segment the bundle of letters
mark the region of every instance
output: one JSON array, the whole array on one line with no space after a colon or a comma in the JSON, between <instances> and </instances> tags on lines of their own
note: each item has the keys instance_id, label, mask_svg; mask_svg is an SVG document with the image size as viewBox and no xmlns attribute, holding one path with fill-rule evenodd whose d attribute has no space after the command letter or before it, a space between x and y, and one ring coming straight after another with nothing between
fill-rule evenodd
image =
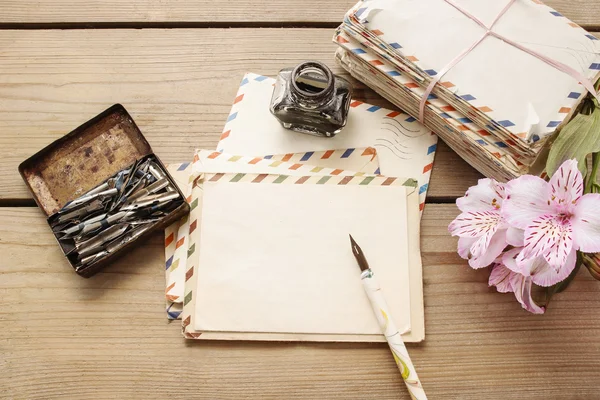
<instances>
[{"instance_id":1,"label":"bundle of letters","mask_svg":"<svg viewBox=\"0 0 600 400\"><path fill-rule=\"evenodd\" d=\"M339 47L335 56L340 64L354 76L434 131L458 154L486 176L505 181L526 173L542 174L547 153L553 137L572 117L588 92L595 93L593 85L600 73L600 40L539 0L364 0L355 5L346 15L334 38Z\"/></svg>"}]
</instances>

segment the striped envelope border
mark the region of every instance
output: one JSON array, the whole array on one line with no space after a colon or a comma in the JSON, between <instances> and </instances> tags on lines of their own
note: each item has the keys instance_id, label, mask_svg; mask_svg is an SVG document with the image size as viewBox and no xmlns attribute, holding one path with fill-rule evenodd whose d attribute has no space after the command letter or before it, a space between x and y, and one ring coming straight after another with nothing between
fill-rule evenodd
<instances>
[{"instance_id":1,"label":"striped envelope border","mask_svg":"<svg viewBox=\"0 0 600 400\"><path fill-rule=\"evenodd\" d=\"M174 296L172 292L176 285L169 279L174 272L178 269L181 263L181 251L187 249L187 235L182 234L189 228L189 215L186 215L176 222L172 224L165 229L165 273L167 285L165 292L166 298L166 310L168 319L179 319L182 309L178 296ZM190 202L192 165L191 161L186 163L170 164L166 167L173 176L182 174L186 176L188 182L187 187L181 188L183 193L187 196L186 200ZM178 182L179 186L184 183ZM181 268L185 268L184 264Z\"/></svg>"}]
</instances>

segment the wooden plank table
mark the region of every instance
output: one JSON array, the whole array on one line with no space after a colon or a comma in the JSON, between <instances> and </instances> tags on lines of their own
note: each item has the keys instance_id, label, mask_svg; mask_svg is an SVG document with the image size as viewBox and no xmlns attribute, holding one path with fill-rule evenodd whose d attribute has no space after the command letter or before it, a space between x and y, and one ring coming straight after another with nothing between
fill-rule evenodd
<instances>
[{"instance_id":1,"label":"wooden plank table","mask_svg":"<svg viewBox=\"0 0 600 400\"><path fill-rule=\"evenodd\" d=\"M334 0L330 2L275 0L225 2L181 0L0 0L0 259L0 399L188 398L193 399L395 399L408 397L385 344L330 344L213 342L189 343L181 337L179 324L166 322L163 299L164 279L162 239L160 233L91 280L79 279L64 261L45 222L18 175L16 166L30 155L117 101L125 105L164 162L187 161L196 147L214 148L241 78L246 70L272 76L281 68L309 58L319 59L334 67L332 33L345 11L353 5L352 0ZM523 311L512 296L499 294L487 287L487 270L473 271L456 254L456 240L447 234L447 225L458 213L453 201L481 176L441 143L438 149L422 225L422 243L426 316L426 342L408 346L430 399L600 399L600 284L581 271L568 291L556 296L546 316L534 316ZM600 30L600 2L579 0L552 0L547 3L591 31ZM369 89L355 81L358 99L391 107ZM334 72L346 74L337 65Z\"/></svg>"}]
</instances>

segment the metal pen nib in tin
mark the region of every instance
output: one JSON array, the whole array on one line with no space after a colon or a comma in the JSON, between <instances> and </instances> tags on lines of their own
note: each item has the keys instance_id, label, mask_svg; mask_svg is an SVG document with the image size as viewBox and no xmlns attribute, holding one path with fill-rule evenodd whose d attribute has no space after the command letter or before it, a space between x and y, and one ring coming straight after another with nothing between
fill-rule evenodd
<instances>
[{"instance_id":1,"label":"metal pen nib in tin","mask_svg":"<svg viewBox=\"0 0 600 400\"><path fill-rule=\"evenodd\" d=\"M153 183L147 187L137 192L127 199L128 202L133 202L134 200L147 195L155 193L162 189L166 187L170 184L166 178L162 178Z\"/></svg>"},{"instance_id":2,"label":"metal pen nib in tin","mask_svg":"<svg viewBox=\"0 0 600 400\"><path fill-rule=\"evenodd\" d=\"M136 183L134 184L123 194L122 199L126 199L138 191L143 189L148 183L148 180L146 176L143 177L139 179L138 179Z\"/></svg>"},{"instance_id":3,"label":"metal pen nib in tin","mask_svg":"<svg viewBox=\"0 0 600 400\"><path fill-rule=\"evenodd\" d=\"M112 215L103 214L91 219L85 221L75 226L63 231L64 235L61 239L71 238L77 234L84 235L98 230L107 228L123 219L136 214L132 211L121 211Z\"/></svg>"},{"instance_id":4,"label":"metal pen nib in tin","mask_svg":"<svg viewBox=\"0 0 600 400\"><path fill-rule=\"evenodd\" d=\"M122 195L128 187L130 183L136 174L139 167L141 163L141 160L139 160L135 162L130 171L123 180L123 182L118 190L118 194L115 199L115 204L122 196Z\"/></svg>"},{"instance_id":5,"label":"metal pen nib in tin","mask_svg":"<svg viewBox=\"0 0 600 400\"><path fill-rule=\"evenodd\" d=\"M77 243L75 248L78 253L80 258L84 257L95 252L95 248L96 249L105 243L109 242L116 238L120 237L129 227L128 223L121 224L115 225L107 229L95 236L89 239L82 242Z\"/></svg>"},{"instance_id":6,"label":"metal pen nib in tin","mask_svg":"<svg viewBox=\"0 0 600 400\"><path fill-rule=\"evenodd\" d=\"M89 191L81 197L93 195L95 194L111 188L109 185L109 183L108 181Z\"/></svg>"},{"instance_id":7,"label":"metal pen nib in tin","mask_svg":"<svg viewBox=\"0 0 600 400\"><path fill-rule=\"evenodd\" d=\"M148 225L146 226L142 226L130 231L125 235L121 238L108 244L105 249L110 253L117 251L121 247L130 242L134 240L150 229L152 227Z\"/></svg>"},{"instance_id":8,"label":"metal pen nib in tin","mask_svg":"<svg viewBox=\"0 0 600 400\"><path fill-rule=\"evenodd\" d=\"M165 176L160 170L160 168L153 162L151 162L150 161L148 170L150 174L151 174L158 180L164 178Z\"/></svg>"},{"instance_id":9,"label":"metal pen nib in tin","mask_svg":"<svg viewBox=\"0 0 600 400\"><path fill-rule=\"evenodd\" d=\"M102 184L90 190L81 196L79 197L84 197L99 193L108 189L119 188L117 184L118 181L121 180L121 182L126 175L131 171L127 169L121 171L114 177L109 179Z\"/></svg>"},{"instance_id":10,"label":"metal pen nib in tin","mask_svg":"<svg viewBox=\"0 0 600 400\"><path fill-rule=\"evenodd\" d=\"M151 195L139 199L133 202L127 204L120 209L125 211L132 210L136 210L148 207L159 205L175 199L179 197L179 193L175 192L169 192L165 194Z\"/></svg>"},{"instance_id":11,"label":"metal pen nib in tin","mask_svg":"<svg viewBox=\"0 0 600 400\"><path fill-rule=\"evenodd\" d=\"M104 203L100 199L96 199L91 202L87 205L69 212L63 214L59 214L53 224L56 225L70 221L90 214L96 211L102 210L104 207Z\"/></svg>"},{"instance_id":12,"label":"metal pen nib in tin","mask_svg":"<svg viewBox=\"0 0 600 400\"><path fill-rule=\"evenodd\" d=\"M126 234L99 248L96 248L92 251L88 252L89 255L84 256L80 261L82 266L90 264L110 254L114 253L124 246L128 243L134 240L153 227L151 225L147 225L131 230ZM98 251L94 254L93 251Z\"/></svg>"},{"instance_id":13,"label":"metal pen nib in tin","mask_svg":"<svg viewBox=\"0 0 600 400\"><path fill-rule=\"evenodd\" d=\"M115 188L114 188L84 196L76 199L65 205L59 212L63 212L71 209L77 206L94 200L101 197L110 197L116 194L119 191Z\"/></svg>"},{"instance_id":14,"label":"metal pen nib in tin","mask_svg":"<svg viewBox=\"0 0 600 400\"><path fill-rule=\"evenodd\" d=\"M136 226L143 225L151 224L159 221L161 219L157 217L155 218L149 218L142 220L138 220L128 221L128 224L132 226Z\"/></svg>"},{"instance_id":15,"label":"metal pen nib in tin","mask_svg":"<svg viewBox=\"0 0 600 400\"><path fill-rule=\"evenodd\" d=\"M162 206L168 203L166 201L156 204L152 204L141 208L129 209L122 208L119 212L107 216L103 219L94 221L93 223L84 223L83 227L80 231L80 235L85 235L100 229L104 229L116 223L128 221L132 218L137 218L142 217L149 212L157 211ZM141 210L145 213L140 214Z\"/></svg>"},{"instance_id":16,"label":"metal pen nib in tin","mask_svg":"<svg viewBox=\"0 0 600 400\"><path fill-rule=\"evenodd\" d=\"M95 217L86 220L72 227L65 230L59 231L60 234L61 232L64 236L59 239L66 239L72 237L72 235L76 234L82 230L87 225L93 224L106 218L107 214L102 214Z\"/></svg>"},{"instance_id":17,"label":"metal pen nib in tin","mask_svg":"<svg viewBox=\"0 0 600 400\"><path fill-rule=\"evenodd\" d=\"M149 165L149 170L150 174L155 177L156 180L159 180L165 178L165 176L161 171L158 165L151 161ZM170 185L168 185L165 189L169 192L176 191L176 189Z\"/></svg>"},{"instance_id":18,"label":"metal pen nib in tin","mask_svg":"<svg viewBox=\"0 0 600 400\"><path fill-rule=\"evenodd\" d=\"M132 172L128 169L129 170L124 170L119 172L115 177L110 179L109 181L111 186L115 188L119 191L121 190L125 182L126 177Z\"/></svg>"},{"instance_id":19,"label":"metal pen nib in tin","mask_svg":"<svg viewBox=\"0 0 600 400\"><path fill-rule=\"evenodd\" d=\"M76 267L76 270L78 270L83 267L84 267L109 255L110 253L106 251L101 251L97 253L81 259L79 267Z\"/></svg>"},{"instance_id":20,"label":"metal pen nib in tin","mask_svg":"<svg viewBox=\"0 0 600 400\"><path fill-rule=\"evenodd\" d=\"M126 211L121 211L117 213L110 215L103 219L90 224L86 224L81 231L82 235L95 231L99 229L103 229L107 228L115 223L116 223L127 218L129 216L134 214Z\"/></svg>"}]
</instances>

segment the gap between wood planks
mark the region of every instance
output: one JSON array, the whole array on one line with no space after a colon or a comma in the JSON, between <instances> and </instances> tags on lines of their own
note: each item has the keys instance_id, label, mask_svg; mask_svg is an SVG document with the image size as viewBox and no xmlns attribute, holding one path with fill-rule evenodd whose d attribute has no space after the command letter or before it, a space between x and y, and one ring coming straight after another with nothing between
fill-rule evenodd
<instances>
[{"instance_id":1,"label":"gap between wood planks","mask_svg":"<svg viewBox=\"0 0 600 400\"><path fill-rule=\"evenodd\" d=\"M188 22L184 21L164 22L60 22L38 23L4 23L0 22L0 30L50 30L54 29L61 30L100 29L184 29L237 28L283 28L326 29L335 29L342 23L341 19L339 22L324 22L272 21L258 21L236 22L218 21L214 22L192 21Z\"/></svg>"},{"instance_id":2,"label":"gap between wood planks","mask_svg":"<svg viewBox=\"0 0 600 400\"><path fill-rule=\"evenodd\" d=\"M0 199L0 207L37 207L37 205L33 199ZM449 196L450 197L434 197L426 199L426 204L454 204L457 198Z\"/></svg>"},{"instance_id":3,"label":"gap between wood planks","mask_svg":"<svg viewBox=\"0 0 600 400\"><path fill-rule=\"evenodd\" d=\"M94 29L199 29L222 28L276 28L335 29L341 24L341 20L338 22L311 22L285 21L281 22L277 21L258 21L236 22L219 21L213 22L194 21L158 22L61 22L39 23L4 23L0 22L0 30L71 30ZM600 31L600 24L591 25L585 24L580 26L590 32L595 31Z\"/></svg>"},{"instance_id":4,"label":"gap between wood planks","mask_svg":"<svg viewBox=\"0 0 600 400\"><path fill-rule=\"evenodd\" d=\"M32 199L0 199L0 207L35 207L37 206L34 200Z\"/></svg>"}]
</instances>

